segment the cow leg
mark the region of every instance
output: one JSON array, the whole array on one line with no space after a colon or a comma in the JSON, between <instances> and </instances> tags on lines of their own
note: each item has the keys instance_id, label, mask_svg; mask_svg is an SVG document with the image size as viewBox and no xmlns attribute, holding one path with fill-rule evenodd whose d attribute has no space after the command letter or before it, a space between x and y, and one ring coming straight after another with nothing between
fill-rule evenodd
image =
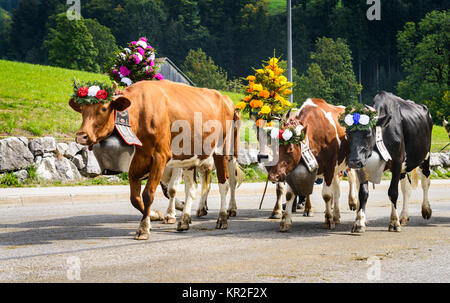
<instances>
[{"instance_id":1,"label":"cow leg","mask_svg":"<svg viewBox=\"0 0 450 303\"><path fill-rule=\"evenodd\" d=\"M208 212L207 202L207 198L211 187L211 175L212 171L208 168L201 168L200 170L199 168L199 173L201 180L201 197L196 214L197 218L198 217L206 216Z\"/></svg>"},{"instance_id":2,"label":"cow leg","mask_svg":"<svg viewBox=\"0 0 450 303\"><path fill-rule=\"evenodd\" d=\"M366 213L366 206L369 194L368 182L365 177L365 173L361 172L355 180L355 184L359 189L358 200L359 200L356 218L352 228L352 233L364 233L366 229L366 225L367 221L365 211Z\"/></svg>"},{"instance_id":3,"label":"cow leg","mask_svg":"<svg viewBox=\"0 0 450 303\"><path fill-rule=\"evenodd\" d=\"M147 240L150 235L149 231L151 228L150 218L151 216L151 206L154 200L155 193L158 185L161 179L167 159L164 155L158 153L154 153L150 162L149 170L150 174L149 174L147 183L142 194L142 198L144 206L143 217L140 223L138 230L136 231L135 240ZM129 171L133 171L132 175L136 176L135 171L136 169L135 164L140 162L133 159L132 166ZM138 182L141 182L139 178Z\"/></svg>"},{"instance_id":4,"label":"cow leg","mask_svg":"<svg viewBox=\"0 0 450 303\"><path fill-rule=\"evenodd\" d=\"M308 217L313 217L314 215L312 209L311 199L310 195L306 195L305 200L304 211L303 216Z\"/></svg>"},{"instance_id":5,"label":"cow leg","mask_svg":"<svg viewBox=\"0 0 450 303\"><path fill-rule=\"evenodd\" d=\"M333 219L335 224L340 224L340 211L339 207L340 191L340 187L339 182L340 184L340 179L338 175L337 174L333 180L332 186L333 194Z\"/></svg>"},{"instance_id":6,"label":"cow leg","mask_svg":"<svg viewBox=\"0 0 450 303\"><path fill-rule=\"evenodd\" d=\"M411 182L406 174L405 174L401 180L400 179L401 187L402 191L403 203L402 211L400 217L400 222L401 226L406 226L408 221L409 221L408 208L408 203L410 199L411 193Z\"/></svg>"},{"instance_id":7,"label":"cow leg","mask_svg":"<svg viewBox=\"0 0 450 303\"><path fill-rule=\"evenodd\" d=\"M286 232L290 230L292 223L291 214L292 216L292 207L295 197L295 195L293 191L290 187L291 186L287 185L286 201L286 205L280 225L280 231L282 232Z\"/></svg>"},{"instance_id":8,"label":"cow leg","mask_svg":"<svg viewBox=\"0 0 450 303\"><path fill-rule=\"evenodd\" d=\"M276 202L273 210L271 215L270 215L269 219L281 219L282 217L283 212L282 207L282 198L286 191L286 187L285 183L279 182L276 185Z\"/></svg>"},{"instance_id":9,"label":"cow leg","mask_svg":"<svg viewBox=\"0 0 450 303\"><path fill-rule=\"evenodd\" d=\"M175 206L176 196L176 185L180 183L179 182L181 178L182 171L180 168L176 168L170 169L166 168L163 175L163 180L164 180L169 177L168 187L169 203L163 223L168 224L175 224L176 222L176 210ZM165 175L168 174L166 170L170 171L170 177Z\"/></svg>"},{"instance_id":10,"label":"cow leg","mask_svg":"<svg viewBox=\"0 0 450 303\"><path fill-rule=\"evenodd\" d=\"M335 228L335 224L333 218L332 210L333 198L333 188L331 183L329 187L324 181L322 192L322 196L324 200L325 204L325 228L332 230ZM334 180L334 178L332 182L333 184Z\"/></svg>"},{"instance_id":11,"label":"cow leg","mask_svg":"<svg viewBox=\"0 0 450 303\"><path fill-rule=\"evenodd\" d=\"M216 168L217 176L219 184L220 202L220 207L218 219L216 225L216 229L228 229L228 217L226 205L227 205L227 200L226 198L228 190L228 165L228 161L226 156L218 155L214 155L214 161Z\"/></svg>"},{"instance_id":12,"label":"cow leg","mask_svg":"<svg viewBox=\"0 0 450 303\"><path fill-rule=\"evenodd\" d=\"M430 185L431 173L429 169L429 157L424 163L421 168L421 184L423 192L422 214L423 218L427 220L431 218L432 214L432 212L429 201L428 197L428 193Z\"/></svg>"},{"instance_id":13,"label":"cow leg","mask_svg":"<svg viewBox=\"0 0 450 303\"><path fill-rule=\"evenodd\" d=\"M348 199L349 209L352 210L357 210L358 208L358 196L357 179L356 172L352 169L351 169L347 171L348 182L349 184L349 195Z\"/></svg>"},{"instance_id":14,"label":"cow leg","mask_svg":"<svg viewBox=\"0 0 450 303\"><path fill-rule=\"evenodd\" d=\"M401 228L399 218L397 211L398 188L398 184L400 179L401 165L394 161L392 169L392 177L390 185L388 192L389 197L391 201L391 213L390 220L389 231L394 232L400 232Z\"/></svg>"},{"instance_id":15,"label":"cow leg","mask_svg":"<svg viewBox=\"0 0 450 303\"><path fill-rule=\"evenodd\" d=\"M237 164L235 159L234 158L228 162L229 181L230 193L230 197L229 206L227 212L227 213L229 217L236 217L237 211L236 199L235 194L237 183L236 166Z\"/></svg>"},{"instance_id":16,"label":"cow leg","mask_svg":"<svg viewBox=\"0 0 450 303\"><path fill-rule=\"evenodd\" d=\"M183 211L177 226L177 231L184 231L189 229L189 225L191 222L191 213L192 203L195 199L196 189L196 183L194 177L195 169L183 169L183 177L185 184L185 203Z\"/></svg>"}]
</instances>

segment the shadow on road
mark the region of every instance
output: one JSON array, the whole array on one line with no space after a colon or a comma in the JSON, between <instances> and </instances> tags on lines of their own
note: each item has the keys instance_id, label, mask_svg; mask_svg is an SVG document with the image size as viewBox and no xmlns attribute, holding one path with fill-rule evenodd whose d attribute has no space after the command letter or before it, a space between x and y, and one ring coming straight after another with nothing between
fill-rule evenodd
<instances>
[{"instance_id":1,"label":"shadow on road","mask_svg":"<svg viewBox=\"0 0 450 303\"><path fill-rule=\"evenodd\" d=\"M160 222L152 222L153 227L150 242L171 241L183 240L187 238L210 237L218 236L263 239L280 239L318 237L326 237L336 234L346 236L351 236L352 220L345 220L332 231L325 229L323 225L323 213L316 213L313 218L304 217L299 213L294 214L292 227L290 231L286 233L279 232L279 220L271 220L267 219L271 212L267 210L260 211L252 209L240 209L237 216L228 220L228 230L216 230L217 211L211 211L206 217L198 218L193 216L190 230L185 232L175 232L176 225L167 225ZM0 234L0 246L40 245L51 244L55 241L64 240L87 240L121 238L129 238L131 243L134 233L140 219L140 215L86 215L55 219L31 221L14 224L1 224L0 228L7 230ZM411 216L408 226L403 229L405 233L409 228L422 227L432 228L437 226L442 227L450 224L450 217L433 217L427 222L420 216ZM383 218L369 220L367 233L371 232L370 228L376 228L380 231L388 231L389 219L388 214ZM345 213L347 218L349 213Z\"/></svg>"}]
</instances>

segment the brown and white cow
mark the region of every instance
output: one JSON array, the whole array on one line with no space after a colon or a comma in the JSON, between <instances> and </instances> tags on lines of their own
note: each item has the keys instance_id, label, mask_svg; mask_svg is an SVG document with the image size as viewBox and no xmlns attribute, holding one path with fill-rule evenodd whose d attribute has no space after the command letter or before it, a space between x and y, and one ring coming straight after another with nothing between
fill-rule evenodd
<instances>
[{"instance_id":1,"label":"brown and white cow","mask_svg":"<svg viewBox=\"0 0 450 303\"><path fill-rule=\"evenodd\" d=\"M114 129L114 111L123 111L128 109L132 129L143 145L137 147L129 169L130 191L130 199L133 206L141 212L143 216L134 239L143 240L149 239L150 221L150 213L156 190L166 166L183 168L186 192L185 206L177 230L185 230L189 228L191 208L195 192L194 168L213 161L216 168L221 199L221 205L216 228L227 229L227 218L226 199L228 188L229 171L228 166L230 161L235 163L238 153L239 127L233 127L233 123L240 124L240 115L235 113L235 108L230 98L221 94L217 91L204 88L197 88L165 80L161 81L141 81L124 89L122 94L109 103L101 104L80 105L71 100L71 107L82 114L83 121L75 140L80 144L91 146L110 136ZM148 180L141 197L141 180L147 177ZM177 146L177 153L172 147Z\"/></svg>"},{"instance_id":2,"label":"brown and white cow","mask_svg":"<svg viewBox=\"0 0 450 303\"><path fill-rule=\"evenodd\" d=\"M297 113L290 115L289 120L295 119L303 126L303 130L309 140L309 146L318 163L318 167L317 176L323 176L324 180L322 195L326 205L325 216L325 226L330 229L335 229L335 224L340 222L339 203L340 192L339 183L339 173L347 167L347 158L349 151L349 146L347 141L345 128L341 127L338 121L338 116L346 110L341 106L335 106L328 104L323 99L307 99ZM287 145L281 145L279 149L279 161L271 170L269 174L270 180L276 182L285 181L290 174L300 165L302 157L301 145L291 143ZM292 204L295 194L303 194L295 192L288 179L288 191L286 195L286 208L281 223L280 230L285 231L289 230L292 223L291 216ZM296 180L296 182L302 182L302 180Z\"/></svg>"}]
</instances>

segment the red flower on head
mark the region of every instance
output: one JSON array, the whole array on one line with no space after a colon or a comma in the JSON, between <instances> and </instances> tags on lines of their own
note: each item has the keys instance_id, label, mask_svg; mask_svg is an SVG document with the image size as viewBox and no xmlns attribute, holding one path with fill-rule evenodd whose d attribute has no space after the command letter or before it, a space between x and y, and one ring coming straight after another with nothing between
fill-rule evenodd
<instances>
[{"instance_id":1,"label":"red flower on head","mask_svg":"<svg viewBox=\"0 0 450 303\"><path fill-rule=\"evenodd\" d=\"M104 90L99 90L96 95L96 98L99 99L104 100L106 99L108 95L106 91Z\"/></svg>"},{"instance_id":2,"label":"red flower on head","mask_svg":"<svg viewBox=\"0 0 450 303\"><path fill-rule=\"evenodd\" d=\"M279 133L279 139L283 139L283 137L282 136L285 130L281 130L280 128Z\"/></svg>"},{"instance_id":3,"label":"red flower on head","mask_svg":"<svg viewBox=\"0 0 450 303\"><path fill-rule=\"evenodd\" d=\"M88 94L88 89L89 91L88 87L80 87L77 93L77 96L83 98L87 96Z\"/></svg>"}]
</instances>

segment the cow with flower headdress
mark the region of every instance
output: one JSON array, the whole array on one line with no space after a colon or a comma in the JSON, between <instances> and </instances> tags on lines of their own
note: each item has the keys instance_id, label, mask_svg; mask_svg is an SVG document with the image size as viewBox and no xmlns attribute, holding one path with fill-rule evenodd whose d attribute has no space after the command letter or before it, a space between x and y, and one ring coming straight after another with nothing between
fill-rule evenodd
<instances>
[{"instance_id":1,"label":"cow with flower headdress","mask_svg":"<svg viewBox=\"0 0 450 303\"><path fill-rule=\"evenodd\" d=\"M347 159L349 151L349 147L344 127L339 124L339 116L345 111L344 107L331 105L320 99L307 99L299 110L291 113L280 127L270 130L270 138L279 142L279 162L269 170L269 179L274 182L287 182L288 186L286 197L287 202L280 226L280 231L288 231L291 227L292 221L291 217L292 205L295 195L310 195L313 190L314 182L317 177L324 177L322 196L326 204L325 215L325 226L329 229L334 229L336 224L340 222L339 198L340 198L339 177L340 172L347 168Z\"/></svg>"},{"instance_id":2,"label":"cow with flower headdress","mask_svg":"<svg viewBox=\"0 0 450 303\"><path fill-rule=\"evenodd\" d=\"M349 156L349 167L357 169L360 186L359 193L360 204L352 232L364 232L366 223L365 208L369 193L368 182L379 184L384 170L389 170L393 173L388 192L391 203L391 211L389 231L401 232L401 225L406 225L409 219L408 212L408 203L411 193L411 188L417 187L418 179L417 168L420 168L423 193L422 213L423 219L429 219L432 213L428 197L428 192L430 185L430 157L432 130L433 125L431 116L427 107L409 100L404 100L390 93L381 92L375 96L372 107L364 106L348 107L345 112L340 118L341 125L346 128L347 135L350 147ZM398 187L400 182L403 195L403 208L399 218L397 211Z\"/></svg>"}]
</instances>

